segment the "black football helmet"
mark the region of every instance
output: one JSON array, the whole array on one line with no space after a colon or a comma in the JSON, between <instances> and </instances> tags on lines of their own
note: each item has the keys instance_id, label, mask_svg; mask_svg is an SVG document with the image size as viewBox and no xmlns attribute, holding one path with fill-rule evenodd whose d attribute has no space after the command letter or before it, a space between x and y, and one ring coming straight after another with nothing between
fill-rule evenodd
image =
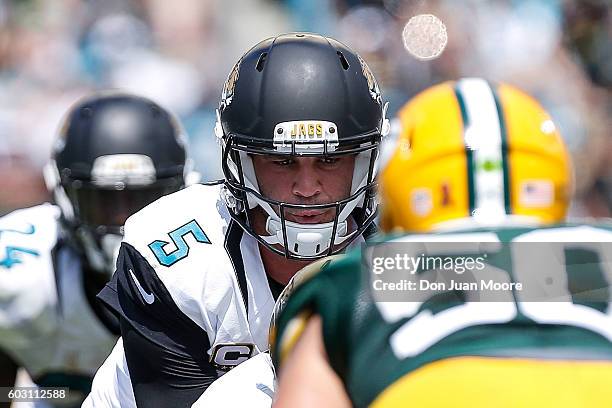
<instances>
[{"instance_id":1,"label":"black football helmet","mask_svg":"<svg viewBox=\"0 0 612 408\"><path fill-rule=\"evenodd\" d=\"M185 134L177 119L169 112L154 102L145 98L118 92L101 92L77 102L69 111L62 122L49 165L45 169L45 181L62 213L62 218L67 227L85 253L88 262L95 270L106 273L113 273L116 253L122 238L124 221L131 215L158 198L182 188L191 169L190 162L187 155Z\"/></svg>"},{"instance_id":2,"label":"black football helmet","mask_svg":"<svg viewBox=\"0 0 612 408\"><path fill-rule=\"evenodd\" d=\"M378 147L381 139L390 129L377 83L366 63L352 50L334 39L311 33L292 33L264 40L243 55L231 71L223 89L215 131L223 148L222 166L225 178L224 197L234 220L269 249L288 258L310 260L339 252L370 225L376 216L375 178ZM341 201L313 205L295 204L278 201L262 195L254 171L251 156L257 154L292 156L319 156L356 155L350 195ZM326 223L302 224L286 220L286 211L290 210L335 208L335 221ZM267 213L266 235L255 233L247 210L259 206Z\"/></svg>"}]
</instances>

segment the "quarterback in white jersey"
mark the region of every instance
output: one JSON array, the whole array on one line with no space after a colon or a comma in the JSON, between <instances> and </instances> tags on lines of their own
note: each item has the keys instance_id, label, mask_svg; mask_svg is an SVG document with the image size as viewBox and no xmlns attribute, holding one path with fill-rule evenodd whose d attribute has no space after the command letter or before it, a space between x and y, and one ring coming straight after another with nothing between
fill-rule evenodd
<instances>
[{"instance_id":1,"label":"quarterback in white jersey","mask_svg":"<svg viewBox=\"0 0 612 408\"><path fill-rule=\"evenodd\" d=\"M180 127L170 114L150 100L120 93L100 93L79 101L66 115L45 177L58 205L46 204L14 211L0 219L0 354L9 362L0 366L4 386L13 386L16 367L23 367L37 386L68 387L68 398L54 401L57 405L72 406L80 403L90 390L93 376L115 344L119 331L118 319L96 299L96 295L110 277L114 260L122 234L121 227L127 216L155 199L182 188L187 160ZM165 147L162 152L155 152L151 141Z\"/></svg>"},{"instance_id":2,"label":"quarterback in white jersey","mask_svg":"<svg viewBox=\"0 0 612 408\"><path fill-rule=\"evenodd\" d=\"M224 181L216 185L196 185L160 199L126 220L125 235L118 257L116 274L98 296L120 315L122 342L98 373L87 406L108 406L119 399L116 394L126 387L117 381L130 381L136 401L120 401L121 406L191 406L214 380L227 370L268 349L268 328L275 300L293 275L314 260L335 253L364 240L362 236L372 232L376 214L375 175L378 144L389 127L376 81L364 61L340 42L319 35L296 33L263 40L244 55L233 68L224 87L215 132L223 147Z\"/></svg>"}]
</instances>

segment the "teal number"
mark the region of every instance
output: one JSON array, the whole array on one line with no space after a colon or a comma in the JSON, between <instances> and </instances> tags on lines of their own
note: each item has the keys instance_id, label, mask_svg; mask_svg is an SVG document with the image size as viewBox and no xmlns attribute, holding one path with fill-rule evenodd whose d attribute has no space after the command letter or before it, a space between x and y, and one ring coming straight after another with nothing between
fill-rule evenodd
<instances>
[{"instance_id":1,"label":"teal number","mask_svg":"<svg viewBox=\"0 0 612 408\"><path fill-rule=\"evenodd\" d=\"M12 229L1 229L0 227L0 235L5 232L7 232L25 235L30 235L34 234L35 230L35 229L34 225L30 224L29 223L28 229L24 231Z\"/></svg>"},{"instance_id":2,"label":"teal number","mask_svg":"<svg viewBox=\"0 0 612 408\"><path fill-rule=\"evenodd\" d=\"M5 268L10 269L13 265L22 263L21 258L17 255L20 253L24 253L32 255L37 257L39 254L38 252L32 249L10 246L5 247L5 256L0 262L0 266ZM24 231L17 230L11 229L0 229L0 235L3 233L13 233L25 235L29 235L34 234L35 230L34 226L30 224L28 229Z\"/></svg>"},{"instance_id":3,"label":"teal number","mask_svg":"<svg viewBox=\"0 0 612 408\"><path fill-rule=\"evenodd\" d=\"M168 267L181 260L187 257L189 252L189 247L184 238L188 234L192 234L197 242L209 244L211 243L207 236L199 225L194 219L188 223L168 233L170 238L176 247L174 251L167 253L163 248L170 243L162 240L156 240L148 245L156 257L160 264Z\"/></svg>"},{"instance_id":4,"label":"teal number","mask_svg":"<svg viewBox=\"0 0 612 408\"><path fill-rule=\"evenodd\" d=\"M39 253L37 251L25 248L8 246L6 250L4 259L0 260L0 266L9 269L16 264L23 263L19 256L16 255L19 253L26 253L35 256L39 256Z\"/></svg>"}]
</instances>

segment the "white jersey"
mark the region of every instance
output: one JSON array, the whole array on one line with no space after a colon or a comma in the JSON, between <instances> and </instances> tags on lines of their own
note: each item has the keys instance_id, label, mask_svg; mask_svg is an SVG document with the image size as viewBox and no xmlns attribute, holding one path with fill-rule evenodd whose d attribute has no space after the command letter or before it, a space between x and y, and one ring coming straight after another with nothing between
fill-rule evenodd
<instances>
[{"instance_id":1,"label":"white jersey","mask_svg":"<svg viewBox=\"0 0 612 408\"><path fill-rule=\"evenodd\" d=\"M276 386L273 364L269 353L261 353L238 366L214 382L210 386L204 393L192 406L194 408L229 407L270 408L274 398Z\"/></svg>"},{"instance_id":2,"label":"white jersey","mask_svg":"<svg viewBox=\"0 0 612 408\"><path fill-rule=\"evenodd\" d=\"M275 373L269 352L264 352L243 362L211 384L202 395L192 406L193 408L226 407L270 408L276 391ZM115 347L96 375L92 387L92 391L82 405L82 408L116 407L125 408L136 408L133 391L131 385L128 368L123 349L122 341L120 338Z\"/></svg>"},{"instance_id":3,"label":"white jersey","mask_svg":"<svg viewBox=\"0 0 612 408\"><path fill-rule=\"evenodd\" d=\"M34 207L15 211L0 219L0 348L28 371L29 375L40 385L67 386L85 391L97 368L109 353L116 339L100 320L90 306L85 293L80 259L71 247L60 244L59 209L49 203Z\"/></svg>"},{"instance_id":4,"label":"white jersey","mask_svg":"<svg viewBox=\"0 0 612 408\"><path fill-rule=\"evenodd\" d=\"M119 256L115 277L99 297L120 313L133 328L152 343L180 354L182 349L176 345L175 336L180 330L189 334L184 337L202 351L199 359L219 370L220 374L267 349L269 325L275 302L271 287L261 259L257 240L246 233L232 219L221 197L221 185L195 185L161 198L130 217L126 222L124 240ZM114 406L108 402L118 400L117 396L108 395L126 387L112 383L128 379L115 373L128 371L120 367L125 360L123 356L105 361L105 366L97 373L91 397L104 396L92 402L94 406ZM131 378L134 388L135 379L132 371ZM98 386L107 388L99 391Z\"/></svg>"},{"instance_id":5,"label":"white jersey","mask_svg":"<svg viewBox=\"0 0 612 408\"><path fill-rule=\"evenodd\" d=\"M92 390L83 403L82 408L114 407L129 408L136 408L134 396L129 376L129 372L123 349L123 343L120 337L111 353L97 372L92 385Z\"/></svg>"},{"instance_id":6,"label":"white jersey","mask_svg":"<svg viewBox=\"0 0 612 408\"><path fill-rule=\"evenodd\" d=\"M132 246L153 270L153 275L137 276L136 271L128 272L129 277L145 304L166 301L174 303L182 313L206 332L209 343L207 352L220 368L234 366L247 358L241 358L237 361L224 361L224 354L217 351L227 345L239 344L250 345L251 350L244 350L248 357L268 349L268 324L275 303L259 253L257 241L233 223L221 199L218 185L195 185L162 198L130 217L125 226L124 244ZM158 278L170 295L171 299L155 298L164 296L146 288L150 277Z\"/></svg>"}]
</instances>

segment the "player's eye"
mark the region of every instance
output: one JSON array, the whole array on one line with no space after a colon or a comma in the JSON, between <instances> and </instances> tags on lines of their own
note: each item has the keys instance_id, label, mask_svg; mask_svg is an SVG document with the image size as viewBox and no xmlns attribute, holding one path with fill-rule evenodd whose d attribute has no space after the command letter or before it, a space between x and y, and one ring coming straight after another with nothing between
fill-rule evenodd
<instances>
[{"instance_id":1,"label":"player's eye","mask_svg":"<svg viewBox=\"0 0 612 408\"><path fill-rule=\"evenodd\" d=\"M328 165L337 163L339 160L339 158L331 157L324 157L320 159L320 162Z\"/></svg>"},{"instance_id":2,"label":"player's eye","mask_svg":"<svg viewBox=\"0 0 612 408\"><path fill-rule=\"evenodd\" d=\"M284 159L274 160L273 163L278 166L286 166L290 165L294 163L294 161L295 160L287 158L289 159Z\"/></svg>"}]
</instances>

